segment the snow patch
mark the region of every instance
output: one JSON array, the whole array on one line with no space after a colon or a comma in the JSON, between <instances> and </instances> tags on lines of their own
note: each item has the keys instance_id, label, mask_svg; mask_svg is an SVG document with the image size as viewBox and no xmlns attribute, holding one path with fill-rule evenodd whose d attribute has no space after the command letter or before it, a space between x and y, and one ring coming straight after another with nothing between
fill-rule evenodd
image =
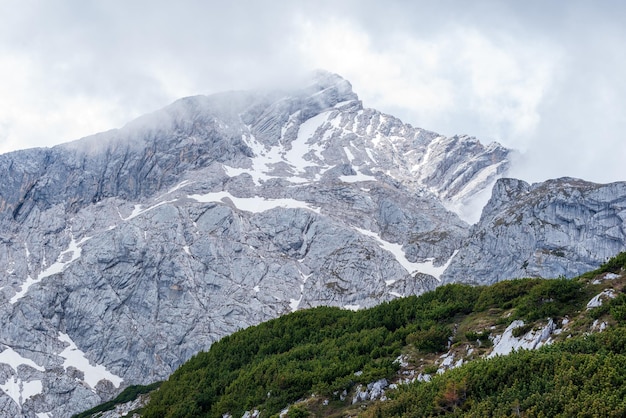
<instances>
[{"instance_id":1,"label":"snow patch","mask_svg":"<svg viewBox=\"0 0 626 418\"><path fill-rule=\"evenodd\" d=\"M355 227L355 229L362 234L374 238L382 248L390 252L402 266L405 270L411 274L420 273L428 274L434 277L438 280L459 250L455 251L445 264L439 267L435 267L433 258L422 263L415 263L408 260L405 255L400 244L392 243L384 240L376 233L363 229Z\"/></svg>"},{"instance_id":2,"label":"snow patch","mask_svg":"<svg viewBox=\"0 0 626 418\"><path fill-rule=\"evenodd\" d=\"M10 365L14 370L16 374L18 366L23 365L29 366L36 370L44 372L45 370L43 367L38 365L33 361L29 359L23 357L18 353L8 346L4 346L5 348L0 354L0 363Z\"/></svg>"},{"instance_id":3,"label":"snow patch","mask_svg":"<svg viewBox=\"0 0 626 418\"><path fill-rule=\"evenodd\" d=\"M253 135L242 137L252 150L255 156L251 159L252 163L252 170L237 169L224 167L228 175L245 173L249 174L257 185L269 179L282 177L293 183L305 183L309 181L306 177L307 173L307 167L320 167L310 161L305 160L304 156L312 152L319 158L320 148L319 144L308 142L315 133L328 119L332 112L326 111L307 120L299 126L297 137L290 144L288 150L282 145L267 147L256 140ZM279 163L285 163L291 168L289 169L291 176L277 175L272 174L274 166ZM283 135L287 129L283 128Z\"/></svg>"},{"instance_id":4,"label":"snow patch","mask_svg":"<svg viewBox=\"0 0 626 418\"><path fill-rule=\"evenodd\" d=\"M356 227L355 228L356 230L363 235L374 238L383 249L393 254L396 259L402 266L407 271L412 274L418 271L420 264L411 262L407 259L402 249L402 245L393 243L384 240L377 234L371 231Z\"/></svg>"},{"instance_id":5,"label":"snow patch","mask_svg":"<svg viewBox=\"0 0 626 418\"><path fill-rule=\"evenodd\" d=\"M430 259L423 263L417 263L419 267L418 266L418 271L422 273L428 274L434 277L439 281L441 276L442 275L458 252L458 250L455 250L451 257L447 261L444 265L438 267L434 266L434 259Z\"/></svg>"},{"instance_id":6,"label":"snow patch","mask_svg":"<svg viewBox=\"0 0 626 418\"><path fill-rule=\"evenodd\" d=\"M290 301L289 303L291 311L294 312L297 310L300 303L303 297L303 295L301 294L299 299L290 299Z\"/></svg>"},{"instance_id":7,"label":"snow patch","mask_svg":"<svg viewBox=\"0 0 626 418\"><path fill-rule=\"evenodd\" d=\"M249 174L250 170L249 169L241 168L236 168L225 165L222 166L227 176L232 177L236 177L242 174Z\"/></svg>"},{"instance_id":8,"label":"snow patch","mask_svg":"<svg viewBox=\"0 0 626 418\"><path fill-rule=\"evenodd\" d=\"M356 304L358 305L344 305L343 308L347 310L356 311L358 311L360 309L360 305Z\"/></svg>"},{"instance_id":9,"label":"snow patch","mask_svg":"<svg viewBox=\"0 0 626 418\"><path fill-rule=\"evenodd\" d=\"M357 169L357 174L355 175L345 175L337 177L343 182L348 183L352 183L368 181L377 181L376 177L368 175L363 174L359 171Z\"/></svg>"},{"instance_id":10,"label":"snow patch","mask_svg":"<svg viewBox=\"0 0 626 418\"><path fill-rule=\"evenodd\" d=\"M354 156L351 152L347 147L343 147L344 153L346 154L347 160L351 165L355 158Z\"/></svg>"},{"instance_id":11,"label":"snow patch","mask_svg":"<svg viewBox=\"0 0 626 418\"><path fill-rule=\"evenodd\" d=\"M305 168L312 165L311 162L305 160L304 155L308 154L312 149L312 144L307 144L308 140L314 135L318 128L324 124L328 119L330 112L324 112L309 119L300 125L297 137L291 144L291 149L284 153L283 160L297 169L299 174L305 173Z\"/></svg>"},{"instance_id":12,"label":"snow patch","mask_svg":"<svg viewBox=\"0 0 626 418\"><path fill-rule=\"evenodd\" d=\"M345 100L347 101L342 101L334 105L334 108L340 108L348 104L353 102L353 100Z\"/></svg>"},{"instance_id":13,"label":"snow patch","mask_svg":"<svg viewBox=\"0 0 626 418\"><path fill-rule=\"evenodd\" d=\"M81 257L82 249L80 246L90 239L92 237L86 237L77 243L72 235L71 241L67 249L60 253L55 263L49 266L38 274L38 276L34 279L28 276L26 281L22 285L20 291L18 292L11 298L10 303L14 304L19 300L25 296L29 288L33 285L40 282L45 278L62 272L72 263ZM68 255L71 257L67 260Z\"/></svg>"},{"instance_id":14,"label":"snow patch","mask_svg":"<svg viewBox=\"0 0 626 418\"><path fill-rule=\"evenodd\" d=\"M42 393L43 389L42 380L22 381L19 377L12 376L2 385L0 385L0 389L13 399L18 406L21 407L25 401L34 396Z\"/></svg>"},{"instance_id":15,"label":"snow patch","mask_svg":"<svg viewBox=\"0 0 626 418\"><path fill-rule=\"evenodd\" d=\"M491 179L497 175L498 171L502 165L506 164L506 161L503 161L497 164L488 166L479 171L478 173L473 176L472 180L465 184L464 188L457 194L456 201L462 201L470 196L472 192L476 190L480 190L480 185L485 184ZM449 187L453 188L454 184Z\"/></svg>"},{"instance_id":16,"label":"snow patch","mask_svg":"<svg viewBox=\"0 0 626 418\"><path fill-rule=\"evenodd\" d=\"M163 196L170 194L190 184L192 184L195 182L188 180L184 180L166 192Z\"/></svg>"},{"instance_id":17,"label":"snow patch","mask_svg":"<svg viewBox=\"0 0 626 418\"><path fill-rule=\"evenodd\" d=\"M320 214L320 208L310 205L305 202L287 198L275 199L269 199L257 196L250 198L239 198L232 195L229 192L223 191L221 192L214 192L201 195L197 194L188 196L188 198L204 203L214 202L217 203L225 203L224 199L228 199L234 204L237 209L255 213L263 212L271 209L278 208L306 209Z\"/></svg>"},{"instance_id":18,"label":"snow patch","mask_svg":"<svg viewBox=\"0 0 626 418\"><path fill-rule=\"evenodd\" d=\"M85 356L85 353L81 351L67 334L59 333L58 340L70 344L58 355L65 359L63 366L66 371L68 367L74 367L84 373L84 380L93 390L100 380L108 380L118 389L123 380L122 378L107 371L103 365L92 366L89 361Z\"/></svg>"},{"instance_id":19,"label":"snow patch","mask_svg":"<svg viewBox=\"0 0 626 418\"><path fill-rule=\"evenodd\" d=\"M127 221L154 209L162 205L175 202L179 199L172 199L174 200L163 201L156 204L145 209L143 209L143 205L134 205L134 208L132 212L129 216L125 218L120 215L120 217L123 221ZM119 209L118 212L119 214Z\"/></svg>"},{"instance_id":20,"label":"snow patch","mask_svg":"<svg viewBox=\"0 0 626 418\"><path fill-rule=\"evenodd\" d=\"M290 307L292 312L295 312L298 308L303 298L304 290L304 286L311 275L312 274L306 275L304 273L300 272L302 280L302 284L300 286L300 295L299 299L290 299Z\"/></svg>"}]
</instances>

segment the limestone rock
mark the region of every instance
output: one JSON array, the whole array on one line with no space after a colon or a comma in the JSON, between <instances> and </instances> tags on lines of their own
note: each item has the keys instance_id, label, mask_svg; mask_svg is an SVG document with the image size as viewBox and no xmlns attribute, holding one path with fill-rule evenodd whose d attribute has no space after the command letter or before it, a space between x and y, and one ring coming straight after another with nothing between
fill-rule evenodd
<instances>
[{"instance_id":1,"label":"limestone rock","mask_svg":"<svg viewBox=\"0 0 626 418\"><path fill-rule=\"evenodd\" d=\"M522 277L535 277L554 278L560 276L573 277L594 269L611 257L626 249L626 237L624 225L626 220L626 181L602 185L571 178L562 178L531 185L516 179L499 179L493 189L492 197L484 209L480 221L473 226L467 238L443 275L443 282L461 282L479 284L488 284L506 279Z\"/></svg>"}]
</instances>

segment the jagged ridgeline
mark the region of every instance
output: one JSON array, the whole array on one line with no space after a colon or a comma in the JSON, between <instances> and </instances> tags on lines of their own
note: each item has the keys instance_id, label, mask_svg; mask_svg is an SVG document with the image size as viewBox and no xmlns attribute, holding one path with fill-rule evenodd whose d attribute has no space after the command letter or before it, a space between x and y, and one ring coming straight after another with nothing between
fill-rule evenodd
<instances>
[{"instance_id":1,"label":"jagged ridgeline","mask_svg":"<svg viewBox=\"0 0 626 418\"><path fill-rule=\"evenodd\" d=\"M237 417L254 410L267 417L289 408L286 417L362 415L367 417L452 415L467 416L622 416L626 411L626 302L625 283L626 253L622 253L598 269L574 279L523 279L504 281L491 286L445 285L423 295L397 299L370 309L354 312L327 307L299 311L235 333L214 344L208 352L199 353L181 367L153 393L149 405L141 411L142 417ZM521 323L512 333L518 336L531 335L534 329L545 329L547 318L561 325L560 332L553 328L548 343L536 351L524 351L488 359L484 358L503 340L494 337L513 324ZM369 401L354 395L363 387L381 379L398 384L395 390L387 390L385 401ZM462 366L444 372L445 356L462 351L466 354ZM597 295L609 295L601 304Z\"/></svg>"},{"instance_id":2,"label":"jagged ridgeline","mask_svg":"<svg viewBox=\"0 0 626 418\"><path fill-rule=\"evenodd\" d=\"M123 127L51 148L31 149L0 155L0 324L0 408L6 416L63 417L115 397L127 387L167 378L178 366L225 335L298 309L323 305L357 309L432 289L467 234L469 225L445 205L459 205L489 187L509 167L509 151L498 144L482 145L477 139L465 136L446 137L405 123L392 116L364 107L348 81L334 74L319 72L299 86L288 90L235 92L185 98Z\"/></svg>"},{"instance_id":3,"label":"jagged ridgeline","mask_svg":"<svg viewBox=\"0 0 626 418\"><path fill-rule=\"evenodd\" d=\"M320 71L298 86L270 91L242 91L184 98L122 127L54 147L18 151L0 156L0 321L0 417L62 418L116 397L127 388L167 379L180 365L228 334L298 310L323 306L360 310L406 296L419 295L447 283L489 284L516 277L574 277L596 267L625 248L626 182L603 185L565 178L532 185L504 177L511 163L511 151L496 143L484 144L470 136L447 137L403 122L392 116L364 106L348 81L335 74ZM318 315L338 315L333 321L348 321L345 332L358 341L358 319L369 314L319 310ZM493 188L493 193L477 224L470 225L463 209ZM447 325L432 318L411 331L443 335ZM379 362L359 370L367 377L388 369L389 353L378 353ZM380 329L380 338L407 342L401 327ZM328 386L340 377L329 364Z\"/></svg>"}]
</instances>

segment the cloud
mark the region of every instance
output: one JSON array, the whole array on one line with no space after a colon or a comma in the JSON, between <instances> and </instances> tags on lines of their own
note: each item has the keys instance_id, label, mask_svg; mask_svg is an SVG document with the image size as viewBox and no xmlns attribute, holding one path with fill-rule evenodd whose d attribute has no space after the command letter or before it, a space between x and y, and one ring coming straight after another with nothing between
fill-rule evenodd
<instances>
[{"instance_id":1,"label":"cloud","mask_svg":"<svg viewBox=\"0 0 626 418\"><path fill-rule=\"evenodd\" d=\"M214 2L190 1L182 3L137 1L129 3L114 0L105 2L69 1L51 2L28 0L9 8L0 3L0 27L0 133L0 152L29 147L54 144L120 126L140 115L158 109L183 96L212 93L226 90L255 88L266 84L284 82L291 74L300 72L295 58L291 56L288 33L293 32L291 21L282 9L274 7L264 8L263 2L218 4Z\"/></svg>"},{"instance_id":2,"label":"cloud","mask_svg":"<svg viewBox=\"0 0 626 418\"><path fill-rule=\"evenodd\" d=\"M428 37L416 38L409 33L396 34L391 41L377 48L369 33L347 21L332 19L322 24L304 20L300 49L310 65L333 69L348 78L369 106L385 109L402 116L412 123L447 134L466 133L507 142L519 147L524 146L523 139L535 130L540 120L539 108L545 91L552 80L559 54L556 47L523 42L504 36L497 39L491 38L474 27L461 27L434 33Z\"/></svg>"},{"instance_id":3,"label":"cloud","mask_svg":"<svg viewBox=\"0 0 626 418\"><path fill-rule=\"evenodd\" d=\"M600 181L625 179L620 167L626 156L624 108L626 97L626 58L620 53L626 40L625 13L621 2L606 1L601 8L576 0L564 5L534 1L522 2L400 1L379 2L368 0L275 2L267 0L229 2L186 0L177 3L155 0L120 1L47 0L0 1L0 152L26 147L51 145L120 126L140 115L160 108L183 96L290 84L303 73L320 67L340 74L351 82L365 105L390 113L414 125L447 135L471 134L486 142L495 140L526 153L513 174L533 182L565 174Z\"/></svg>"}]
</instances>

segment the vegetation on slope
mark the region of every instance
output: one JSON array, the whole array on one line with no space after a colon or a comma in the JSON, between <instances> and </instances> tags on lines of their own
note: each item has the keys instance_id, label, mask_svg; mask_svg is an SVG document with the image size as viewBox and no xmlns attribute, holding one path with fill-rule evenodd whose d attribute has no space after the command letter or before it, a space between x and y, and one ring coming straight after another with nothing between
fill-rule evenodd
<instances>
[{"instance_id":1,"label":"vegetation on slope","mask_svg":"<svg viewBox=\"0 0 626 418\"><path fill-rule=\"evenodd\" d=\"M622 272L626 265L625 252L600 268L577 279L517 279L481 288L456 284L444 286L421 296L398 299L367 310L355 312L325 307L296 312L231 335L214 344L208 352L198 354L173 374L152 396L150 403L142 413L144 417L222 417L225 413L237 417L257 408L265 418L276 414L291 404L288 416L433 416L437 415L468 416L621 416L625 415L626 374L626 295L622 292L626 279L596 280L599 275ZM410 361L414 373L435 373L442 353L471 346L472 355L466 359L478 359L434 377L431 381L400 385L398 390L386 392L390 398L384 402L361 402L353 406L350 398L341 400L359 384L367 384L382 377L398 382L399 354ZM566 318L567 325L557 342L538 351L521 351L508 356L482 360L491 343L489 337L501 333L515 318L526 321L520 335L551 318ZM608 287L613 287L618 296L593 309L585 309L586 302ZM610 329L600 334L588 335L594 321L606 322Z\"/></svg>"},{"instance_id":2,"label":"vegetation on slope","mask_svg":"<svg viewBox=\"0 0 626 418\"><path fill-rule=\"evenodd\" d=\"M222 417L226 412L238 417L251 408L262 410L266 416L277 413L287 405L313 393L333 397L359 383L366 383L385 377L391 377L399 366L394 361L409 340L425 351L440 351L445 349L451 331L450 326L457 315L470 313L480 294L480 289L461 285L448 285L422 296L395 300L372 309L356 312L324 307L294 313L233 334L214 344L208 352L198 354L173 374L154 395L144 413L144 417Z\"/></svg>"},{"instance_id":3,"label":"vegetation on slope","mask_svg":"<svg viewBox=\"0 0 626 418\"><path fill-rule=\"evenodd\" d=\"M72 416L72 418L87 418L99 413L105 412L114 409L116 405L125 403L137 399L138 396L152 392L157 389L158 389L162 382L156 382L146 386L140 385L136 385L130 386L123 390L118 396L111 400L84 412Z\"/></svg>"},{"instance_id":4,"label":"vegetation on slope","mask_svg":"<svg viewBox=\"0 0 626 418\"><path fill-rule=\"evenodd\" d=\"M501 417L519 416L548 417L572 417L576 416L613 417L626 416L626 297L623 278L608 285L620 291L616 297L600 306L580 313L569 331L575 331L577 323L601 318L612 323L612 327L601 333L584 332L576 336L569 334L562 341L534 351L521 350L506 356L473 362L435 377L429 382L418 382L402 386L385 402L378 402L363 413L363 417L422 417L426 416ZM539 318L548 311L552 316L558 308L566 309L565 296L553 306L555 310L535 304L540 298L551 297L538 287L534 287L515 304L518 315L526 311L528 317ZM595 271L584 275L571 282L598 292L601 282L592 279L604 273L623 273L626 268L626 253L622 253ZM522 287L529 285L531 281L513 281L486 288L481 297L491 301L493 292L515 294ZM575 288L565 289L563 296Z\"/></svg>"},{"instance_id":5,"label":"vegetation on slope","mask_svg":"<svg viewBox=\"0 0 626 418\"><path fill-rule=\"evenodd\" d=\"M365 413L364 417L420 417L444 415L470 417L506 417L511 416L554 417L573 417L577 416L598 417L626 417L626 328L618 327L601 333L577 337L533 351L524 350L482 361L475 361L437 376L429 382L419 382L402 386L385 402L379 402Z\"/></svg>"}]
</instances>

